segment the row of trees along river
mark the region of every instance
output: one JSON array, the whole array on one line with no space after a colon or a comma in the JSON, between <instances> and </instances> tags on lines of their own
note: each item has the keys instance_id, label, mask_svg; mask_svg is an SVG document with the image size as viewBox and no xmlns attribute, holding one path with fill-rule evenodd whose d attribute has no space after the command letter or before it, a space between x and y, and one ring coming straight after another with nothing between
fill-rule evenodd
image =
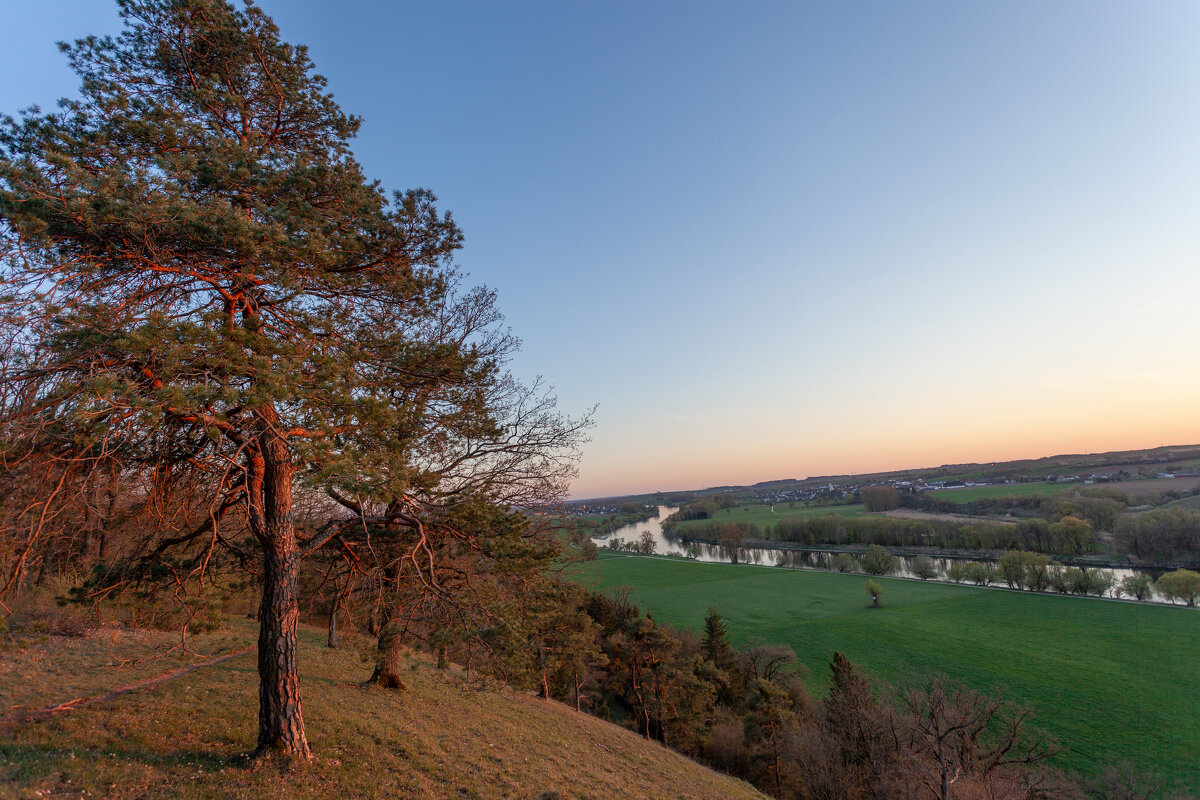
<instances>
[{"instance_id":1,"label":"row of trees along river","mask_svg":"<svg viewBox=\"0 0 1200 800\"><path fill-rule=\"evenodd\" d=\"M686 535L664 530L662 523L679 508L659 505L657 516L617 528L603 539L608 549L688 558L708 562L724 562L891 575L897 577L1113 597L1121 597L1156 602L1195 601L1195 594L1168 597L1155 582L1162 572L1114 567L1103 569L1056 565L1047 557L1032 553L997 555L989 553L931 555L889 552L876 546L815 547L786 544L765 545L736 537L720 542L691 540Z\"/></svg>"}]
</instances>

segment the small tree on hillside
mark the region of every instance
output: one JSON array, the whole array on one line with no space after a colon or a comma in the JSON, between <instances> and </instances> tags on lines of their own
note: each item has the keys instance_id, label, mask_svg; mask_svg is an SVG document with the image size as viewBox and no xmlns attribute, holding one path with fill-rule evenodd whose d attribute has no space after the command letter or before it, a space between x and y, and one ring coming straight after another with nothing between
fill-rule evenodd
<instances>
[{"instance_id":1,"label":"small tree on hillside","mask_svg":"<svg viewBox=\"0 0 1200 800\"><path fill-rule=\"evenodd\" d=\"M835 652L830 664L830 691L822 702L825 736L836 757L835 764L843 768L846 784L859 786L863 790L885 783L894 769L897 746L893 712L887 703L879 702L867 677L841 653Z\"/></svg>"},{"instance_id":2,"label":"small tree on hillside","mask_svg":"<svg viewBox=\"0 0 1200 800\"><path fill-rule=\"evenodd\" d=\"M872 580L867 580L865 587L866 592L872 599L872 607L876 608L880 607L880 598L882 594L882 588L878 583Z\"/></svg>"},{"instance_id":3,"label":"small tree on hillside","mask_svg":"<svg viewBox=\"0 0 1200 800\"><path fill-rule=\"evenodd\" d=\"M982 782L1005 770L1016 770L1043 762L1053 751L1048 743L1028 730L1029 710L935 678L926 687L912 688L903 693L904 716L900 724L906 735L906 751L920 783L926 790L923 796L941 800L951 800L953 785L959 781L967 784L969 778Z\"/></svg>"},{"instance_id":4,"label":"small tree on hillside","mask_svg":"<svg viewBox=\"0 0 1200 800\"><path fill-rule=\"evenodd\" d=\"M738 657L729 641L728 627L715 607L710 606L705 616L704 629L701 644L701 650L705 657L722 670L728 670L736 666Z\"/></svg>"},{"instance_id":5,"label":"small tree on hillside","mask_svg":"<svg viewBox=\"0 0 1200 800\"><path fill-rule=\"evenodd\" d=\"M703 634L701 641L701 653L707 661L711 662L716 673L712 678L717 685L718 697L727 705L734 705L741 694L741 673L738 654L733 648L729 640L728 627L715 607L710 606L706 614Z\"/></svg>"}]
</instances>

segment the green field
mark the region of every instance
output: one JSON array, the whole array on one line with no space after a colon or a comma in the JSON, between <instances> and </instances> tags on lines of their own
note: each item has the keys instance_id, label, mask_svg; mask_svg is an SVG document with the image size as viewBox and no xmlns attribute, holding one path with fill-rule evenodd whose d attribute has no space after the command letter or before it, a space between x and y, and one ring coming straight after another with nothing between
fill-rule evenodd
<instances>
[{"instance_id":1,"label":"green field","mask_svg":"<svg viewBox=\"0 0 1200 800\"><path fill-rule=\"evenodd\" d=\"M1034 483L1003 484L936 490L928 493L930 497L961 504L988 498L1050 495L1080 489L1085 485L1077 482L1067 483L1054 483L1038 482Z\"/></svg>"},{"instance_id":2,"label":"green field","mask_svg":"<svg viewBox=\"0 0 1200 800\"><path fill-rule=\"evenodd\" d=\"M738 645L753 635L769 643L789 643L811 670L810 689L823 694L830 658L836 649L880 677L896 684L937 671L982 690L999 690L1007 697L1035 708L1035 722L1056 737L1064 749L1056 763L1065 768L1095 774L1102 766L1128 760L1138 768L1183 781L1193 790L1200 788L1200 612L1190 609L883 579L883 609L869 609L862 576L612 555L578 566L578 579L595 590L628 584L641 608L670 625L700 630L707 607L718 607Z\"/></svg>"},{"instance_id":3,"label":"green field","mask_svg":"<svg viewBox=\"0 0 1200 800\"><path fill-rule=\"evenodd\" d=\"M678 523L678 530L684 531L691 527L698 527L713 523L721 524L731 522L758 525L765 534L765 529L775 525L784 519L801 519L834 515L848 517L860 516L867 513L863 504L814 506L806 508L800 503L796 503L796 508L790 508L786 502L774 505L774 512L769 504L761 504L742 506L721 510L709 519L687 521Z\"/></svg>"}]
</instances>

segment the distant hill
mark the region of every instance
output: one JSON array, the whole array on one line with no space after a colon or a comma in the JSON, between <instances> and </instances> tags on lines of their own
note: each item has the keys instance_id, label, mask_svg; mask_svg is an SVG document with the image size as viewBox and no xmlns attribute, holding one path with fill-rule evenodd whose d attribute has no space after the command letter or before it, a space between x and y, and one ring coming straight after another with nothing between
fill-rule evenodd
<instances>
[{"instance_id":1,"label":"distant hill","mask_svg":"<svg viewBox=\"0 0 1200 800\"><path fill-rule=\"evenodd\" d=\"M495 685L483 687L414 657L406 674L407 691L366 690L358 684L370 671L354 646L333 650L322 646L323 632L302 628L300 652L304 713L316 763L288 771L247 760L256 734L257 678L253 651L86 707L16 722L13 711L47 706L87 696L196 661L191 657L111 666L146 650L143 634L99 632L76 638L53 637L0 651L0 738L0 797L221 798L503 798L522 800L641 798L742 798L760 800L764 797L746 784L710 770L634 733L563 706ZM254 644L253 622L234 620L231 629L203 637L198 646L208 652L231 652Z\"/></svg>"},{"instance_id":2,"label":"distant hill","mask_svg":"<svg viewBox=\"0 0 1200 800\"><path fill-rule=\"evenodd\" d=\"M763 481L749 485L728 485L642 494L603 499L650 503L659 502L680 503L692 497L724 493L756 495L817 485L880 482L891 480L1043 480L1048 477L1079 473L1115 473L1123 471L1132 475L1161 472L1200 472L1200 444L1164 446L1146 449L1087 454L1063 454L1002 462L947 464L935 467L906 468L867 474L810 476L802 479L782 479Z\"/></svg>"}]
</instances>

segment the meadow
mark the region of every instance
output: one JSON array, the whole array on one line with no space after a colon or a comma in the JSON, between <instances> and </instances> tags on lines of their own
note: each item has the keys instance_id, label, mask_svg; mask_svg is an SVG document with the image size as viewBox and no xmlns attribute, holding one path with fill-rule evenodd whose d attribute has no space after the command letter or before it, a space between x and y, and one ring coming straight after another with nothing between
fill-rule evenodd
<instances>
[{"instance_id":1,"label":"meadow","mask_svg":"<svg viewBox=\"0 0 1200 800\"><path fill-rule=\"evenodd\" d=\"M1034 708L1036 725L1055 737L1063 749L1055 763L1066 769L1093 775L1106 765L1124 761L1197 790L1200 782L1200 612L1188 609L881 578L883 608L870 609L863 576L604 554L603 558L577 566L576 579L595 590L630 585L634 601L661 622L700 631L708 606L716 606L739 647L751 638L790 645L811 671L807 681L813 694L824 694L830 657L838 650L876 676L894 684L913 682L935 672Z\"/></svg>"}]
</instances>

